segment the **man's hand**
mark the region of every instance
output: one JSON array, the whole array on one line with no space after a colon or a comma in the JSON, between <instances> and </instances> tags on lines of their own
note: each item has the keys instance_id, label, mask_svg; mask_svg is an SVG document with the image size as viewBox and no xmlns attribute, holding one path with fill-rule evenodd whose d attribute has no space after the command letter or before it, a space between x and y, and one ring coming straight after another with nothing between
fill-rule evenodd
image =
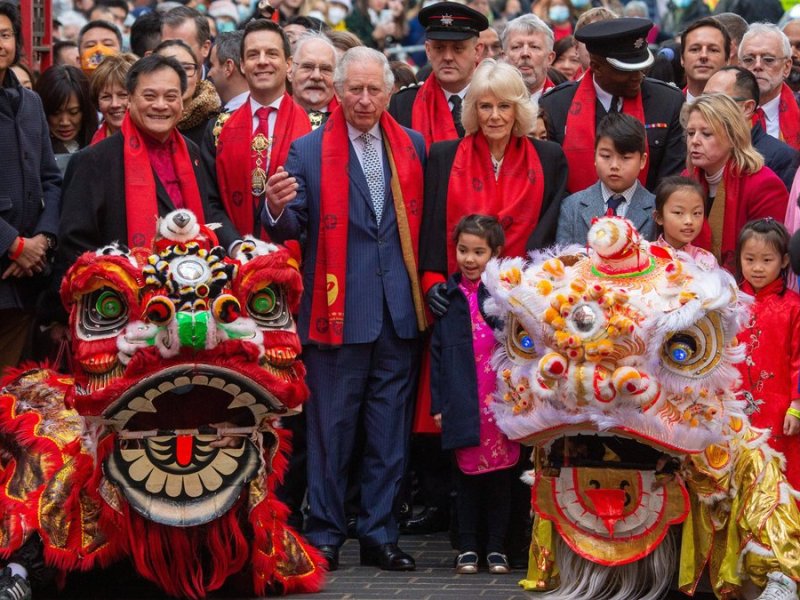
<instances>
[{"instance_id":1,"label":"man's hand","mask_svg":"<svg viewBox=\"0 0 800 600\"><path fill-rule=\"evenodd\" d=\"M45 234L38 234L31 238L22 238L23 248L21 253L3 273L2 279L6 279L9 277L29 277L44 270L46 266L46 257L49 246ZM20 242L17 238L9 249L9 253L14 254L17 250Z\"/></svg>"},{"instance_id":2,"label":"man's hand","mask_svg":"<svg viewBox=\"0 0 800 600\"><path fill-rule=\"evenodd\" d=\"M276 219L280 216L284 209L297 195L297 190L298 186L296 178L292 177L280 165L274 174L268 179L265 194L267 207L271 216Z\"/></svg>"},{"instance_id":3,"label":"man's hand","mask_svg":"<svg viewBox=\"0 0 800 600\"><path fill-rule=\"evenodd\" d=\"M440 318L445 315L448 309L450 302L446 294L446 284L441 282L432 286L426 294L426 300L431 311L435 316Z\"/></svg>"}]
</instances>

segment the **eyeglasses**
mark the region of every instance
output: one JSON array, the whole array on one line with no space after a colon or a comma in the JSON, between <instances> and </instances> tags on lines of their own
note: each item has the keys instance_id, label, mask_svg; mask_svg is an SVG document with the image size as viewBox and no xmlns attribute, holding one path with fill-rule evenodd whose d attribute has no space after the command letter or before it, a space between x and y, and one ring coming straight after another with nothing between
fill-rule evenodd
<instances>
[{"instance_id":1,"label":"eyeglasses","mask_svg":"<svg viewBox=\"0 0 800 600\"><path fill-rule=\"evenodd\" d=\"M778 62L787 59L783 56L778 57L770 55L747 55L741 58L741 63L747 68L754 67L758 60L760 60L762 65L767 68L775 67Z\"/></svg>"},{"instance_id":2,"label":"eyeglasses","mask_svg":"<svg viewBox=\"0 0 800 600\"><path fill-rule=\"evenodd\" d=\"M298 70L307 73L311 73L318 69L321 75L325 77L332 76L334 71L333 67L329 65L316 64L312 63L300 63L298 66Z\"/></svg>"},{"instance_id":3,"label":"eyeglasses","mask_svg":"<svg viewBox=\"0 0 800 600\"><path fill-rule=\"evenodd\" d=\"M197 64L193 63L180 63L185 72L187 76L192 76L196 73L197 69Z\"/></svg>"}]
</instances>

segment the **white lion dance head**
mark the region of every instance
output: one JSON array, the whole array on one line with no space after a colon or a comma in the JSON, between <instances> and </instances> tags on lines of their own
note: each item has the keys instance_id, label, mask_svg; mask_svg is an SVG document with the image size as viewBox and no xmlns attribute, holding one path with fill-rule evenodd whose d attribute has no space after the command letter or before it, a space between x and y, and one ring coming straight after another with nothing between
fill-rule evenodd
<instances>
[{"instance_id":1,"label":"white lion dance head","mask_svg":"<svg viewBox=\"0 0 800 600\"><path fill-rule=\"evenodd\" d=\"M483 279L491 295L484 308L488 314L503 321L494 362L499 377L495 411L498 424L510 438L535 447L532 501L537 518L534 534L534 553L541 564L532 568L539 578L530 587L548 589L558 585L557 569L561 569L561 596L575 598L656 598L663 595L676 570L675 540L669 534L670 526L685 521L692 504L686 481L704 476L715 484L691 491L692 497L710 505L727 497L734 466L732 440L741 438L746 427L745 404L734 393L738 376L734 363L744 358L735 336L748 314L747 302L740 296L734 279L725 271L696 264L688 255L660 248L643 241L629 222L617 217L599 218L589 232L588 250L577 246L532 254L530 262L515 258L490 262ZM751 446L764 441L758 431L745 441ZM548 544L548 531L562 542Z\"/></svg>"}]
</instances>

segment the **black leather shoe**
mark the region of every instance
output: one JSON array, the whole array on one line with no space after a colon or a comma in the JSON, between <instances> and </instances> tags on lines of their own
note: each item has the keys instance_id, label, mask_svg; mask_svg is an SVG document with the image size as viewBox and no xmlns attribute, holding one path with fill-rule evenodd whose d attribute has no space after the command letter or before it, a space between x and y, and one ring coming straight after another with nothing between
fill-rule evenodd
<instances>
[{"instance_id":1,"label":"black leather shoe","mask_svg":"<svg viewBox=\"0 0 800 600\"><path fill-rule=\"evenodd\" d=\"M400 523L400 533L416 535L433 533L443 531L447 531L449 527L449 517L445 511L437 507L426 507L418 516L410 518L405 521Z\"/></svg>"},{"instance_id":2,"label":"black leather shoe","mask_svg":"<svg viewBox=\"0 0 800 600\"><path fill-rule=\"evenodd\" d=\"M339 564L339 547L332 545L321 545L317 548L327 562L327 567L328 571L337 571Z\"/></svg>"},{"instance_id":3,"label":"black leather shoe","mask_svg":"<svg viewBox=\"0 0 800 600\"><path fill-rule=\"evenodd\" d=\"M414 559L409 555L401 550L396 544L391 543L375 546L362 546L360 550L360 564L363 566L376 566L388 571L414 571L416 566Z\"/></svg>"}]
</instances>

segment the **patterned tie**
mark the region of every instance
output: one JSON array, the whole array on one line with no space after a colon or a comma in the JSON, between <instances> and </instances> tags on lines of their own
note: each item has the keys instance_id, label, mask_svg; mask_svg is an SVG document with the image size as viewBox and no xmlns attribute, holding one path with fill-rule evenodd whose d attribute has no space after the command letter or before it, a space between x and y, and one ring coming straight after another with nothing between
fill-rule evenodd
<instances>
[{"instance_id":1,"label":"patterned tie","mask_svg":"<svg viewBox=\"0 0 800 600\"><path fill-rule=\"evenodd\" d=\"M465 133L461 120L462 99L458 94L452 94L449 99L453 106L451 112L457 133L460 138L464 137Z\"/></svg>"},{"instance_id":2,"label":"patterned tie","mask_svg":"<svg viewBox=\"0 0 800 600\"><path fill-rule=\"evenodd\" d=\"M625 197L621 195L612 195L607 201L608 210L607 211L607 216L617 216L617 209L621 203L625 202Z\"/></svg>"},{"instance_id":3,"label":"patterned tie","mask_svg":"<svg viewBox=\"0 0 800 600\"><path fill-rule=\"evenodd\" d=\"M382 163L373 141L372 136L368 133L363 133L359 136L363 144L363 169L368 185L372 199L377 222L380 224L384 207L384 197L385 189Z\"/></svg>"},{"instance_id":4,"label":"patterned tie","mask_svg":"<svg viewBox=\"0 0 800 600\"><path fill-rule=\"evenodd\" d=\"M308 115L312 130L315 130L324 123L327 118L327 113L322 111L312 110L308 112Z\"/></svg>"}]
</instances>

